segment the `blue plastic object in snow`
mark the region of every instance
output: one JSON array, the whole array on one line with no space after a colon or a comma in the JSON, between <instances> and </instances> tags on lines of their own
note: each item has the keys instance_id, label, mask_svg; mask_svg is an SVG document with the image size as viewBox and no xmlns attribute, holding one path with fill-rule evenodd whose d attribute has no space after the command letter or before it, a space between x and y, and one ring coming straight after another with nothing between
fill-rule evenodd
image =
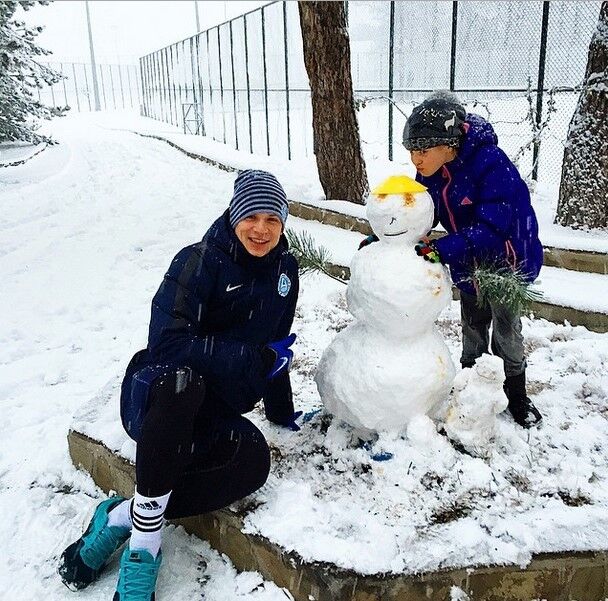
<instances>
[{"instance_id":1,"label":"blue plastic object in snow","mask_svg":"<svg viewBox=\"0 0 608 601\"><path fill-rule=\"evenodd\" d=\"M387 461L393 458L393 454L387 451L382 451L371 455L371 459L374 461L380 462Z\"/></svg>"},{"instance_id":2,"label":"blue plastic object in snow","mask_svg":"<svg viewBox=\"0 0 608 601\"><path fill-rule=\"evenodd\" d=\"M302 419L302 423L307 423L312 420L312 418L321 412L321 409L317 409L308 412L303 415Z\"/></svg>"}]
</instances>

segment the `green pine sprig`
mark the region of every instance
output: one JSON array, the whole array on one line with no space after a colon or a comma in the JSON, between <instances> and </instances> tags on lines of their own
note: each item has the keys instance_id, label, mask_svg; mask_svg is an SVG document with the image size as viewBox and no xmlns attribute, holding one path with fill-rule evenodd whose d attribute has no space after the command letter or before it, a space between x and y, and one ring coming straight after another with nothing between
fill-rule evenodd
<instances>
[{"instance_id":1,"label":"green pine sprig","mask_svg":"<svg viewBox=\"0 0 608 601\"><path fill-rule=\"evenodd\" d=\"M536 302L542 299L542 292L532 289L526 280L522 272L504 267L498 267L488 264L482 264L474 269L470 280L476 288L479 306L485 306L490 303L505 305L512 313L518 313L529 310L532 302Z\"/></svg>"},{"instance_id":2,"label":"green pine sprig","mask_svg":"<svg viewBox=\"0 0 608 601\"><path fill-rule=\"evenodd\" d=\"M290 251L298 261L299 266L299 270L302 275L318 271L337 281L346 284L346 281L334 275L330 271L330 263L331 257L328 249L322 246L316 246L314 238L306 232L298 233L291 229L286 229L285 234L288 241Z\"/></svg>"}]
</instances>

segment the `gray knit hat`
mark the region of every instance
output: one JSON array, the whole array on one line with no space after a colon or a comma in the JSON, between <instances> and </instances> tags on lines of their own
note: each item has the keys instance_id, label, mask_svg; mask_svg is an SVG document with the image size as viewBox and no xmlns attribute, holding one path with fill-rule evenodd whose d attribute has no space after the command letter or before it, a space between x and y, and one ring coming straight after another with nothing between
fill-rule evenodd
<instances>
[{"instance_id":1,"label":"gray knit hat","mask_svg":"<svg viewBox=\"0 0 608 601\"><path fill-rule=\"evenodd\" d=\"M235 228L238 223L245 218L258 213L266 213L276 215L281 221L284 227L288 214L288 203L285 191L274 175L266 171L249 169L240 172L235 180L233 196L229 206L229 218L231 226Z\"/></svg>"},{"instance_id":2,"label":"gray knit hat","mask_svg":"<svg viewBox=\"0 0 608 601\"><path fill-rule=\"evenodd\" d=\"M421 104L415 107L406 122L403 132L403 144L407 150L422 150L441 145L459 147L463 132L462 128L466 118L466 111L455 95L441 92L430 96Z\"/></svg>"}]
</instances>

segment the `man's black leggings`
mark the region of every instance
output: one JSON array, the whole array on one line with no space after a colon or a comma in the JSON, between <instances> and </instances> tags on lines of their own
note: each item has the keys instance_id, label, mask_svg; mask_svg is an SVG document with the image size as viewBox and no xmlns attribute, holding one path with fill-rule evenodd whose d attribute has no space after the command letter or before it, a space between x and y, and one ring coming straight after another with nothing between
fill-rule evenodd
<instances>
[{"instance_id":1,"label":"man's black leggings","mask_svg":"<svg viewBox=\"0 0 608 601\"><path fill-rule=\"evenodd\" d=\"M251 422L240 415L226 410L220 411L206 400L205 384L202 378L194 373L185 384L175 372L155 381L151 393L151 405L144 419L136 453L137 492L150 497L161 496L173 490L165 515L169 519L195 515L222 508L260 488L266 481L270 467L270 453L263 435Z\"/></svg>"}]
</instances>

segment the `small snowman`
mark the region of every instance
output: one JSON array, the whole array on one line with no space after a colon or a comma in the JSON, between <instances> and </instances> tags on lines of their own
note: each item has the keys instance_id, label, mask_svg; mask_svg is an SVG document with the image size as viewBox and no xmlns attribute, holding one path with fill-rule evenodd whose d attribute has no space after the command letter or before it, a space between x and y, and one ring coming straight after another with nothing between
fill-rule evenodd
<instances>
[{"instance_id":1,"label":"small snowman","mask_svg":"<svg viewBox=\"0 0 608 601\"><path fill-rule=\"evenodd\" d=\"M496 415L506 409L508 401L503 389L504 375L503 361L498 357L484 353L475 363L474 367L463 369L454 380L454 390L448 406L445 421L445 431L450 439L459 443L471 454L484 458L489 455L491 442L495 433Z\"/></svg>"},{"instance_id":2,"label":"small snowman","mask_svg":"<svg viewBox=\"0 0 608 601\"><path fill-rule=\"evenodd\" d=\"M414 251L414 245L431 229L434 213L433 202L425 187L406 176L392 176L376 188L368 199L366 209L369 222L379 240L356 253L351 263L351 277L346 294L348 308L356 320L336 336L321 358L315 379L322 400L329 412L360 430L376 432L401 432L415 416L428 414L437 404L446 400L450 391L455 371L448 349L435 324L438 315L451 301L451 282L444 266L422 260Z\"/></svg>"}]
</instances>

